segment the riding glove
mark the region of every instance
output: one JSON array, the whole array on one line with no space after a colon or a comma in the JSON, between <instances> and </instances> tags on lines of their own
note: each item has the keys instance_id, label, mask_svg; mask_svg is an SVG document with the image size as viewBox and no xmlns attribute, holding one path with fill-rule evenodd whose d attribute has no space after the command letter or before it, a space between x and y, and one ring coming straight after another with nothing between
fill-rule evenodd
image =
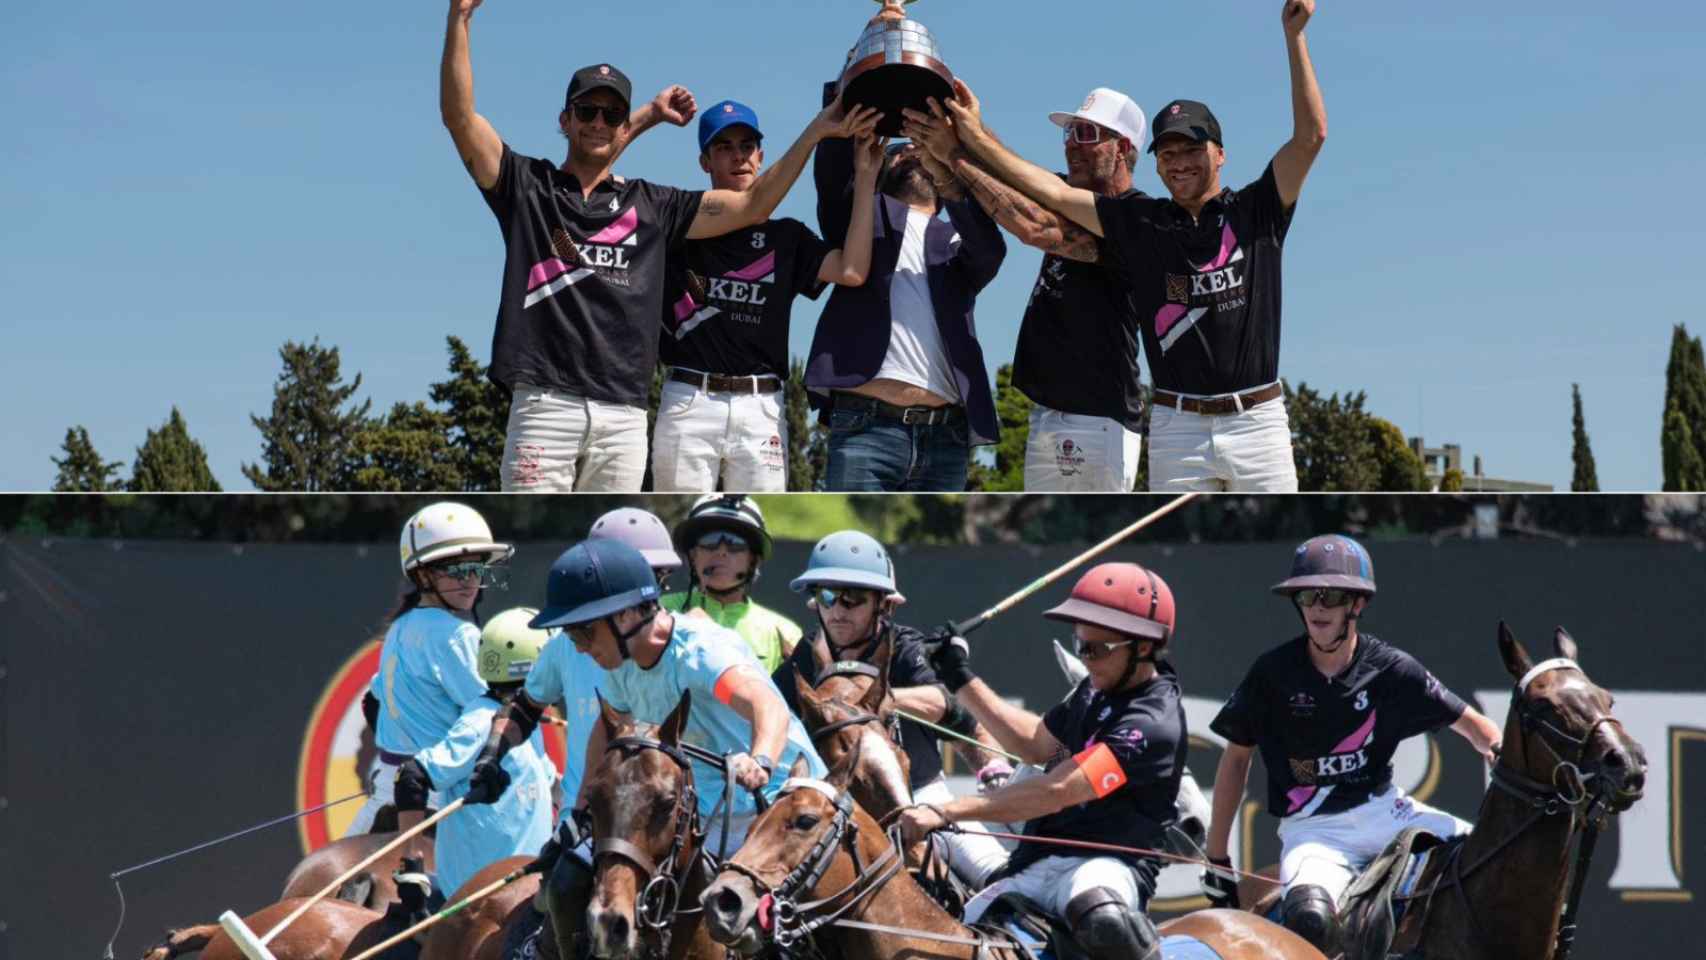
<instances>
[{"instance_id":1,"label":"riding glove","mask_svg":"<svg viewBox=\"0 0 1706 960\"><path fill-rule=\"evenodd\" d=\"M1238 883L1235 875L1210 868L1204 870L1201 876L1201 889L1211 906L1216 908L1239 909ZM1230 869L1231 862L1229 857L1215 858L1210 857L1209 864Z\"/></svg>"},{"instance_id":2,"label":"riding glove","mask_svg":"<svg viewBox=\"0 0 1706 960\"><path fill-rule=\"evenodd\" d=\"M973 679L974 675L969 668L970 647L962 636L948 634L934 639L929 656L929 664L943 685L952 693L956 693Z\"/></svg>"},{"instance_id":3,"label":"riding glove","mask_svg":"<svg viewBox=\"0 0 1706 960\"><path fill-rule=\"evenodd\" d=\"M497 801L511 782L511 778L498 759L485 758L477 762L473 769L469 784L469 788L464 798L467 804L489 804Z\"/></svg>"}]
</instances>

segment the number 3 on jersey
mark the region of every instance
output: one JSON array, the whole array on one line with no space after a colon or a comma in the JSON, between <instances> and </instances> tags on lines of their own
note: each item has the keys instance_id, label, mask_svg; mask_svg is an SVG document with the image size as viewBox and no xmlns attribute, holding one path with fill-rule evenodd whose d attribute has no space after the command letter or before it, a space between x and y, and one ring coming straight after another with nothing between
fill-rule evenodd
<instances>
[{"instance_id":1,"label":"number 3 on jersey","mask_svg":"<svg viewBox=\"0 0 1706 960\"><path fill-rule=\"evenodd\" d=\"M1354 702L1354 706L1357 711L1365 711L1368 707L1368 692L1366 689L1359 692Z\"/></svg>"}]
</instances>

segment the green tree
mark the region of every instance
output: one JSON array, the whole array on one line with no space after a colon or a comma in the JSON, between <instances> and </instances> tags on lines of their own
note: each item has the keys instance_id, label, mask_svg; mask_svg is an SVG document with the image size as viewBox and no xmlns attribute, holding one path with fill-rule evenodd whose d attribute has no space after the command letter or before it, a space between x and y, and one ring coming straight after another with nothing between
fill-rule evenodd
<instances>
[{"instance_id":1,"label":"green tree","mask_svg":"<svg viewBox=\"0 0 1706 960\"><path fill-rule=\"evenodd\" d=\"M1367 419L1370 442L1374 450L1374 462L1377 472L1374 486L1370 489L1382 491L1427 491L1429 487L1423 463L1406 441L1400 428L1383 418L1369 415Z\"/></svg>"},{"instance_id":2,"label":"green tree","mask_svg":"<svg viewBox=\"0 0 1706 960\"><path fill-rule=\"evenodd\" d=\"M1689 483L1691 464L1697 461L1706 462L1706 360L1703 356L1701 339L1687 336L1686 327L1679 324L1674 328L1671 351L1666 371L1665 413L1661 435L1661 447L1663 454L1663 489L1667 491L1704 489L1698 482ZM1681 440L1685 435L1694 452L1685 455Z\"/></svg>"},{"instance_id":3,"label":"green tree","mask_svg":"<svg viewBox=\"0 0 1706 960\"><path fill-rule=\"evenodd\" d=\"M1442 476L1439 489L1441 493L1463 491L1465 479L1463 472L1457 468L1448 468Z\"/></svg>"},{"instance_id":4,"label":"green tree","mask_svg":"<svg viewBox=\"0 0 1706 960\"><path fill-rule=\"evenodd\" d=\"M1294 391L1287 383L1284 387L1299 486L1301 491L1322 492L1374 490L1379 478L1375 462L1375 442L1363 409L1366 393L1346 394L1342 400L1337 393L1325 398L1301 381Z\"/></svg>"},{"instance_id":5,"label":"green tree","mask_svg":"<svg viewBox=\"0 0 1706 960\"><path fill-rule=\"evenodd\" d=\"M453 423L452 415L433 409L421 401L413 404L396 403L386 417L373 419L355 437L350 447L349 490L380 492L464 490L468 486L462 468L464 456L451 439Z\"/></svg>"},{"instance_id":6,"label":"green tree","mask_svg":"<svg viewBox=\"0 0 1706 960\"><path fill-rule=\"evenodd\" d=\"M1572 383L1573 413L1572 420L1573 446L1572 450L1573 474L1570 488L1572 492L1599 492L1595 463L1586 429L1579 384Z\"/></svg>"},{"instance_id":7,"label":"green tree","mask_svg":"<svg viewBox=\"0 0 1706 960\"><path fill-rule=\"evenodd\" d=\"M661 405L661 392L664 379L665 365L659 363L654 366L648 395L646 436L647 448L647 462L642 481L642 490L648 492L655 490L655 484L652 474L652 450L650 440L655 434L656 418Z\"/></svg>"},{"instance_id":8,"label":"green tree","mask_svg":"<svg viewBox=\"0 0 1706 960\"><path fill-rule=\"evenodd\" d=\"M784 433L787 443L787 488L790 492L813 491L819 473L810 453L815 439L815 419L811 414L804 379L804 362L798 357L791 359L784 391Z\"/></svg>"},{"instance_id":9,"label":"green tree","mask_svg":"<svg viewBox=\"0 0 1706 960\"><path fill-rule=\"evenodd\" d=\"M98 454L85 427L78 425L68 429L62 447L64 459L49 457L59 470L51 490L58 492L107 492L122 489L114 477L122 469L122 462L107 462Z\"/></svg>"},{"instance_id":10,"label":"green tree","mask_svg":"<svg viewBox=\"0 0 1706 960\"><path fill-rule=\"evenodd\" d=\"M1675 402L1667 411L1662 432L1662 452L1664 475L1664 491L1706 491L1706 460L1699 452L1693 430Z\"/></svg>"},{"instance_id":11,"label":"green tree","mask_svg":"<svg viewBox=\"0 0 1706 960\"><path fill-rule=\"evenodd\" d=\"M448 435L455 468L460 477L458 485L432 487L424 489L459 489L469 491L497 491L501 489L501 462L508 419L508 400L502 388L489 379L487 367L479 364L465 344L456 336L447 336L450 379L430 385L429 397L446 408ZM392 417L398 414L394 407Z\"/></svg>"},{"instance_id":12,"label":"green tree","mask_svg":"<svg viewBox=\"0 0 1706 960\"><path fill-rule=\"evenodd\" d=\"M344 408L361 384L359 372L349 385L342 382L338 348L320 346L317 339L307 346L288 341L279 349L284 368L276 383L270 417L250 416L263 438L262 464L243 464L242 473L260 490L318 492L343 489L350 483L350 449L357 435L365 428L371 400Z\"/></svg>"},{"instance_id":13,"label":"green tree","mask_svg":"<svg viewBox=\"0 0 1706 960\"><path fill-rule=\"evenodd\" d=\"M174 405L165 424L158 430L149 430L134 459L132 475L126 489L135 492L220 492L221 488L209 468L203 446L191 437L179 410Z\"/></svg>"},{"instance_id":14,"label":"green tree","mask_svg":"<svg viewBox=\"0 0 1706 960\"><path fill-rule=\"evenodd\" d=\"M994 448L994 467L990 468L974 462L968 477L968 490L991 492L1016 492L1024 490L1024 469L1030 413L1034 405L1012 382L1012 364L1004 364L997 369L995 400L1000 436Z\"/></svg>"}]
</instances>

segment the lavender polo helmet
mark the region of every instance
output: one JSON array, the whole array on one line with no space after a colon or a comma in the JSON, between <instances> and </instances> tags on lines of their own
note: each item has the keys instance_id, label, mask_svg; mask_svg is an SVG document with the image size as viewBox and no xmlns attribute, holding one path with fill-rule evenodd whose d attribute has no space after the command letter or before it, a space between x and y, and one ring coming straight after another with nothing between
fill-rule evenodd
<instances>
[{"instance_id":1,"label":"lavender polo helmet","mask_svg":"<svg viewBox=\"0 0 1706 960\"><path fill-rule=\"evenodd\" d=\"M673 572L684 564L681 557L676 553L670 533L661 520L650 512L634 507L624 507L607 512L594 521L588 535L589 539L613 539L624 543L638 550L656 571Z\"/></svg>"}]
</instances>

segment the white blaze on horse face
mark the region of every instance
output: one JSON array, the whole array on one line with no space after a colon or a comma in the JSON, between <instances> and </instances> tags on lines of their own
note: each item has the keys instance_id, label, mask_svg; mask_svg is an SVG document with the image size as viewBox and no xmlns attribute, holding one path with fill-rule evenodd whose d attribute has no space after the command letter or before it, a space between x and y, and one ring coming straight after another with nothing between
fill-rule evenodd
<instances>
[{"instance_id":1,"label":"white blaze on horse face","mask_svg":"<svg viewBox=\"0 0 1706 960\"><path fill-rule=\"evenodd\" d=\"M879 731L867 728L861 734L863 740L861 752L873 770L879 783L883 785L903 804L911 804L912 797L907 778L902 770L892 742Z\"/></svg>"}]
</instances>

